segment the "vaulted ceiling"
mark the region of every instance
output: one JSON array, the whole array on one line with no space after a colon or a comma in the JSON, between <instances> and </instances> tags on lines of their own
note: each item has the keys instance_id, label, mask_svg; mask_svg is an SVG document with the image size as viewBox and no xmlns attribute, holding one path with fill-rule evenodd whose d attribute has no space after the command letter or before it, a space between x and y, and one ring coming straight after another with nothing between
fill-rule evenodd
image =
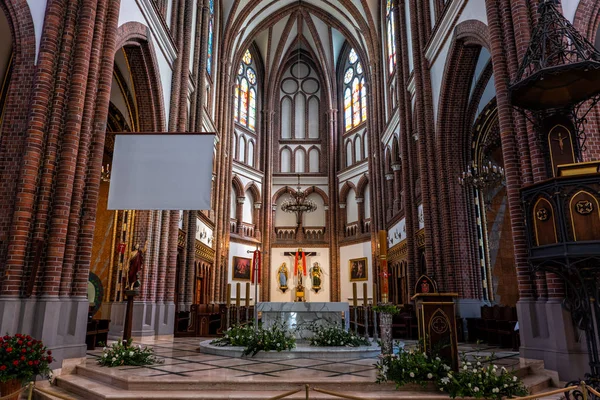
<instances>
[{"instance_id":1,"label":"vaulted ceiling","mask_svg":"<svg viewBox=\"0 0 600 400\"><path fill-rule=\"evenodd\" d=\"M252 42L256 43L264 63L267 80L285 60L286 55L297 49L302 49L313 54L322 69L329 74L336 69L340 52L346 39L364 57L371 57L378 52L379 25L377 24L381 0L222 0L225 38L225 54L229 54L234 65Z\"/></svg>"}]
</instances>

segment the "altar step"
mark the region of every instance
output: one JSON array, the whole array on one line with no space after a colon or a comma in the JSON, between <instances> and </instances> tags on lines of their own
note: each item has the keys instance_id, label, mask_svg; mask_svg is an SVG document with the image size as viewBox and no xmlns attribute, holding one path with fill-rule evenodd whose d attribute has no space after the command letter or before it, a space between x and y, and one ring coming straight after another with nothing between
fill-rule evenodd
<instances>
[{"instance_id":1,"label":"altar step","mask_svg":"<svg viewBox=\"0 0 600 400\"><path fill-rule=\"evenodd\" d=\"M75 374L56 377L56 386L43 386L45 393L36 392L34 399L45 400L138 400L193 400L249 400L268 399L299 388L301 392L286 398L293 400L306 399L305 384L321 389L341 393L363 399L381 400L392 399L427 400L448 400L446 395L422 390L417 386L405 386L397 391L394 384L377 384L347 377L336 380L307 381L291 377L285 382L275 381L259 377L230 379L195 379L172 377L166 379L137 377L135 380L127 379L126 371L118 371L125 376L117 376L114 370L107 372L104 368L77 366ZM532 394L541 394L553 390L551 377L535 365L518 368L515 373L522 378ZM335 398L331 396L310 390L310 399L320 400ZM559 400L562 396L556 395L547 400Z\"/></svg>"}]
</instances>

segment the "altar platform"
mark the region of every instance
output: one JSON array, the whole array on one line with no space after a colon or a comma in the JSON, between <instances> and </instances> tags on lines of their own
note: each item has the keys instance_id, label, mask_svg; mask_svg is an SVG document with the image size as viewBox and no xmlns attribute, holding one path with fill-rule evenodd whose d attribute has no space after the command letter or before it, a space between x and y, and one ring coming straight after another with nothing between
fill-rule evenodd
<instances>
[{"instance_id":1,"label":"altar platform","mask_svg":"<svg viewBox=\"0 0 600 400\"><path fill-rule=\"evenodd\" d=\"M95 362L102 352L100 348L88 352L87 360L76 366L71 366L72 372L57 377L56 386L49 387L46 381L38 381L36 385L44 388L49 394L35 392L34 400L56 400L55 394L71 400L252 400L265 400L295 390L302 391L285 398L291 400L302 400L306 398L304 387L310 385L310 400L332 399L332 396L316 392L315 388L339 392L365 400L409 399L414 400L448 400L448 396L438 391L432 391L417 385L408 385L397 389L393 383L375 384L377 372L375 365L378 357L356 357L346 360L325 357L318 359L299 358L295 359L276 358L263 360L252 357L239 358L206 354L199 351L198 342L209 338L178 338L169 340L151 340L140 344L151 346L163 363L144 367L126 366L113 368L101 367ZM492 348L486 348L484 353L478 352L479 355L491 355L493 363L513 370L521 376L527 372L527 367L520 366L519 353ZM464 345L459 348L470 356L475 354L473 347ZM409 342L406 346L415 346L416 342Z\"/></svg>"},{"instance_id":2,"label":"altar platform","mask_svg":"<svg viewBox=\"0 0 600 400\"><path fill-rule=\"evenodd\" d=\"M267 328L278 322L284 323L290 331L295 331L297 339L307 338L311 337L312 333L302 327L312 323L328 325L336 325L349 330L349 304L345 302L258 302L257 309L261 314L261 319L263 327Z\"/></svg>"}]
</instances>

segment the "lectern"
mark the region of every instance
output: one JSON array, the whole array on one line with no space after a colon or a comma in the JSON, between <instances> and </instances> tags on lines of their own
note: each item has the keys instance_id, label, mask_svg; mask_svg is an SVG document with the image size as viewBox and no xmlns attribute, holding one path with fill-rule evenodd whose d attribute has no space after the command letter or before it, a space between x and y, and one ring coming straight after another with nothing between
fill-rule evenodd
<instances>
[{"instance_id":1,"label":"lectern","mask_svg":"<svg viewBox=\"0 0 600 400\"><path fill-rule=\"evenodd\" d=\"M455 293L439 293L436 284L434 280L424 275L419 278L416 285L415 294L412 298L416 304L416 309L418 320L418 326L419 338L422 342L424 346L424 351L428 352L433 349L456 371L458 370L458 354L455 311L455 299L459 295Z\"/></svg>"}]
</instances>

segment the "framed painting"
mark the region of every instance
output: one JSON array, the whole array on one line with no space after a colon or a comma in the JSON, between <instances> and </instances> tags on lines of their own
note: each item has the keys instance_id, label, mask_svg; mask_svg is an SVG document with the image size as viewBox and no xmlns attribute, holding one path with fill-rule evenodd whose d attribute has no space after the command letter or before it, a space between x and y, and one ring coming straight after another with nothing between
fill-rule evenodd
<instances>
[{"instance_id":1,"label":"framed painting","mask_svg":"<svg viewBox=\"0 0 600 400\"><path fill-rule=\"evenodd\" d=\"M349 271L350 281L368 281L368 260L365 256L364 258L350 259L349 262Z\"/></svg>"},{"instance_id":2,"label":"framed painting","mask_svg":"<svg viewBox=\"0 0 600 400\"><path fill-rule=\"evenodd\" d=\"M250 258L246 258L234 256L233 259L233 263L232 280L241 281L251 281L251 267L252 261Z\"/></svg>"}]
</instances>

